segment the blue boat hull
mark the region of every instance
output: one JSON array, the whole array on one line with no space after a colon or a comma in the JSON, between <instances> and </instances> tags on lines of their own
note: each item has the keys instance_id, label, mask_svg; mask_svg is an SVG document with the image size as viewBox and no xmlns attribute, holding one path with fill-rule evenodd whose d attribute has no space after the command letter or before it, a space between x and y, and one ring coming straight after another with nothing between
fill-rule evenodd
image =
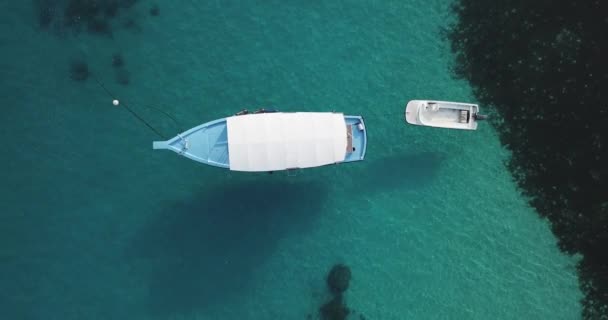
<instances>
[{"instance_id":1,"label":"blue boat hull","mask_svg":"<svg viewBox=\"0 0 608 320\"><path fill-rule=\"evenodd\" d=\"M230 162L227 129L227 122L226 118L216 120L202 124L186 131L167 141L155 141L153 144L153 149L166 149L171 150L192 160L209 165L223 168L230 169ZM364 159L366 151L367 139L365 125L362 117L345 115L344 118L348 129L349 127L349 147L351 151L347 152L343 162L349 162L360 161Z\"/></svg>"},{"instance_id":2,"label":"blue boat hull","mask_svg":"<svg viewBox=\"0 0 608 320\"><path fill-rule=\"evenodd\" d=\"M168 149L184 156L198 162L223 168L229 168L229 158L226 119L222 118L217 120L206 123L193 128L167 141L154 142L153 149Z\"/></svg>"}]
</instances>

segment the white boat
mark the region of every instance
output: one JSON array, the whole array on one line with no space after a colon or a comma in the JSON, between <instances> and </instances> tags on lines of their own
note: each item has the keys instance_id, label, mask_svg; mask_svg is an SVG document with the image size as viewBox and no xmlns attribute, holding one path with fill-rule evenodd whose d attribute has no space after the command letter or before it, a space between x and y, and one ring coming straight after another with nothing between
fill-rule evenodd
<instances>
[{"instance_id":1,"label":"white boat","mask_svg":"<svg viewBox=\"0 0 608 320\"><path fill-rule=\"evenodd\" d=\"M478 114L479 110L478 105L474 104L454 102L423 100L413 100L408 102L405 111L405 119L407 123L418 125L453 129L476 130L478 125L478 120L485 120L487 116Z\"/></svg>"},{"instance_id":2,"label":"white boat","mask_svg":"<svg viewBox=\"0 0 608 320\"><path fill-rule=\"evenodd\" d=\"M169 140L153 142L153 149L167 149L198 162L235 171L247 171L251 172L274 171L315 167L331 164L359 161L364 159L367 144L366 129L362 117L326 112L284 112L266 111L258 113L239 112L237 115L205 123L184 132Z\"/></svg>"}]
</instances>

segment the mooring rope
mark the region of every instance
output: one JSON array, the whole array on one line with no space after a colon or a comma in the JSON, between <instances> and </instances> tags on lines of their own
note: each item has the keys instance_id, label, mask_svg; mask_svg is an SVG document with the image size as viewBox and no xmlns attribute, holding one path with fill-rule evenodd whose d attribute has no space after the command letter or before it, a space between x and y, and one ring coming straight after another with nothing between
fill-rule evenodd
<instances>
[{"instance_id":1,"label":"mooring rope","mask_svg":"<svg viewBox=\"0 0 608 320\"><path fill-rule=\"evenodd\" d=\"M159 136L161 138L167 140L167 138L142 117L137 113L130 108L127 104L117 99L93 73L91 73L92 76L98 84L112 100L114 105L117 106L122 103L123 107L138 120ZM173 121L177 121L173 117L169 116ZM163 112L163 114L168 115L167 113Z\"/></svg>"},{"instance_id":2,"label":"mooring rope","mask_svg":"<svg viewBox=\"0 0 608 320\"><path fill-rule=\"evenodd\" d=\"M99 79L94 72L89 73L95 81L102 89L112 100L113 105L117 106L122 105L134 118L147 127L162 139L167 140L168 138L164 135L130 107L128 104L123 101L118 99ZM171 119L179 129L183 129L178 121L172 116L166 112L154 106L148 105L143 105L149 108L153 109L161 113ZM85 45L80 37L77 36L75 37L81 46ZM78 51L84 56L87 56L81 47L78 47Z\"/></svg>"}]
</instances>

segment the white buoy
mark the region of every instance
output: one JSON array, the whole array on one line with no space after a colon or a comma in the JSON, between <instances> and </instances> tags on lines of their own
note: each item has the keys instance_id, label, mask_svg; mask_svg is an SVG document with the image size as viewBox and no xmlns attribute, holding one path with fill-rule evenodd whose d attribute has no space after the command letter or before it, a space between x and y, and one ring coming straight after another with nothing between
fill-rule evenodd
<instances>
[{"instance_id":1,"label":"white buoy","mask_svg":"<svg viewBox=\"0 0 608 320\"><path fill-rule=\"evenodd\" d=\"M114 99L112 103L113 103L114 106L118 106L119 104L119 100L115 99Z\"/></svg>"}]
</instances>

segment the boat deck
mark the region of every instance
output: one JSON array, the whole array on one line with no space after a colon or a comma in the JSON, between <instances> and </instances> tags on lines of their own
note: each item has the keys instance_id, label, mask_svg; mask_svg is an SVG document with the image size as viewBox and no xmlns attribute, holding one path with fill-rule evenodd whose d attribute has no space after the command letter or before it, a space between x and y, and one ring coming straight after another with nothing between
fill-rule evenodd
<instances>
[{"instance_id":1,"label":"boat deck","mask_svg":"<svg viewBox=\"0 0 608 320\"><path fill-rule=\"evenodd\" d=\"M425 113L424 115L430 117L428 118L432 117L433 122L441 122L458 123L462 123L460 116L460 109L443 108L432 114L430 112L429 114ZM468 119L465 119L464 123L468 123Z\"/></svg>"},{"instance_id":2,"label":"boat deck","mask_svg":"<svg viewBox=\"0 0 608 320\"><path fill-rule=\"evenodd\" d=\"M419 120L426 125L435 126L447 126L458 129L467 129L473 126L471 116L475 111L473 107L469 106L451 106L440 103L438 103L439 109L435 111L422 109L419 114Z\"/></svg>"},{"instance_id":3,"label":"boat deck","mask_svg":"<svg viewBox=\"0 0 608 320\"><path fill-rule=\"evenodd\" d=\"M166 148L193 160L214 166L225 168L229 168L229 161L228 144L226 123L226 119L220 119L193 128L167 141L155 143L155 148Z\"/></svg>"}]
</instances>

